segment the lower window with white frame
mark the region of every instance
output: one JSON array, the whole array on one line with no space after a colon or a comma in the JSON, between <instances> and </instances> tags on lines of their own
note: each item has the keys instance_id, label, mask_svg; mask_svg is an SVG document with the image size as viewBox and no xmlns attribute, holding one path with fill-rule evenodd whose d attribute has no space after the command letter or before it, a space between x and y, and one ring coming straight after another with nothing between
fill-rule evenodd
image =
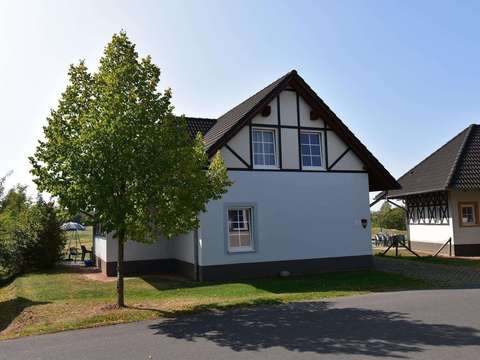
<instances>
[{"instance_id":1,"label":"lower window with white frame","mask_svg":"<svg viewBox=\"0 0 480 360\"><path fill-rule=\"evenodd\" d=\"M228 209L228 251L232 252L254 251L253 244L252 214L253 212L251 207L232 207Z\"/></svg>"}]
</instances>

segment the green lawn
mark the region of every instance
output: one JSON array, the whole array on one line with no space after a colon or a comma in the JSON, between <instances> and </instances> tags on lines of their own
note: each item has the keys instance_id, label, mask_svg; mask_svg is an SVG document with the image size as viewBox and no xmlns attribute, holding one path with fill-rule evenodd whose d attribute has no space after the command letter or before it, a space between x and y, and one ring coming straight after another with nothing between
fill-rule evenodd
<instances>
[{"instance_id":1,"label":"green lawn","mask_svg":"<svg viewBox=\"0 0 480 360\"><path fill-rule=\"evenodd\" d=\"M92 246L92 230L93 232L92 226L87 226L85 231L78 231L79 238L81 245L85 245L89 250ZM67 240L66 243L65 248L67 248L71 239L71 246L75 246L74 236L74 232L66 232L66 236Z\"/></svg>"},{"instance_id":2,"label":"green lawn","mask_svg":"<svg viewBox=\"0 0 480 360\"><path fill-rule=\"evenodd\" d=\"M371 271L336 273L307 277L282 279L278 278L230 283L195 283L152 276L141 278L128 278L125 282L127 309L118 310L111 306L115 300L115 282L104 282L88 278L84 275L57 270L49 273L28 274L18 278L7 286L0 288L0 339L72 329L156 318L162 316L172 316L184 312L272 303L282 303L292 301L310 300L391 290L415 289L428 287L425 283L398 275Z\"/></svg>"}]
</instances>

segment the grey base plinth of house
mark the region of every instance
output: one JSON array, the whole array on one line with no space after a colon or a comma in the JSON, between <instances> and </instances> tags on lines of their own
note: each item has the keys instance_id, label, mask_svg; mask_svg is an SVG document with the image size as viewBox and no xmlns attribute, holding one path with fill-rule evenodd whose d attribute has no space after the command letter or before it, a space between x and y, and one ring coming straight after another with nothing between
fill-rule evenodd
<instances>
[{"instance_id":1,"label":"grey base plinth of house","mask_svg":"<svg viewBox=\"0 0 480 360\"><path fill-rule=\"evenodd\" d=\"M454 252L455 256L471 256L473 257L480 256L480 244L455 244L454 247Z\"/></svg>"},{"instance_id":2,"label":"grey base plinth of house","mask_svg":"<svg viewBox=\"0 0 480 360\"><path fill-rule=\"evenodd\" d=\"M364 255L360 256L355 256L309 259L265 262L231 264L204 266L198 266L198 277L200 281L224 281L254 278L279 276L281 272L287 271L291 276L306 275L310 275L328 272L361 270L373 268L373 259L371 255ZM126 276L134 276L151 274L172 273L177 273L191 279L195 276L194 265L186 262L175 259L160 259L156 260L128 261L124 262L124 271ZM116 262L110 262L106 263L97 257L97 266L108 276L116 276Z\"/></svg>"},{"instance_id":3,"label":"grey base plinth of house","mask_svg":"<svg viewBox=\"0 0 480 360\"><path fill-rule=\"evenodd\" d=\"M357 256L326 258L280 261L249 263L207 266L200 267L199 272L201 281L220 281L235 280L245 278L271 277L280 276L281 271L288 271L291 276L306 275L310 275L328 272L344 271L365 269L369 269L373 267L373 260L371 255Z\"/></svg>"},{"instance_id":4,"label":"grey base plinth of house","mask_svg":"<svg viewBox=\"0 0 480 360\"><path fill-rule=\"evenodd\" d=\"M194 265L190 263L175 259L158 259L154 260L124 261L124 276L136 276L154 274L170 274L174 273L193 279L194 277ZM105 274L110 277L117 276L117 262L106 262L97 257L97 267Z\"/></svg>"}]
</instances>

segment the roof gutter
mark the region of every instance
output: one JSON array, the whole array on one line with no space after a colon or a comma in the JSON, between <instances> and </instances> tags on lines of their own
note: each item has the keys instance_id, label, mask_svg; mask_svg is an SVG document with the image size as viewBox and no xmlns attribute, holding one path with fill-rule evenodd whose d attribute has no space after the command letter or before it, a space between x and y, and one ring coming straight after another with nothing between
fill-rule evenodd
<instances>
[{"instance_id":1,"label":"roof gutter","mask_svg":"<svg viewBox=\"0 0 480 360\"><path fill-rule=\"evenodd\" d=\"M422 190L424 191L407 192L393 195L389 195L387 191L379 194L373 199L377 200L378 196L387 199L400 199L406 196L408 196L422 194L434 192L446 191L449 189L445 188L436 188L438 189L433 188L435 189Z\"/></svg>"}]
</instances>

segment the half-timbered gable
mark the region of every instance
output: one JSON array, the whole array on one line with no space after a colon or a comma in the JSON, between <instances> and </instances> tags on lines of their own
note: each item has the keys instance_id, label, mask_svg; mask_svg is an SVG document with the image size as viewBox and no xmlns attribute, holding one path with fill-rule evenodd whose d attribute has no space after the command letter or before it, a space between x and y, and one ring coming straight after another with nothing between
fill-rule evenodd
<instances>
[{"instance_id":1,"label":"half-timbered gable","mask_svg":"<svg viewBox=\"0 0 480 360\"><path fill-rule=\"evenodd\" d=\"M312 116L313 110L293 89L286 89L278 94L276 98L264 107L264 109L238 131L220 150L226 165L231 170L256 170L301 171L357 171L366 172L365 165L352 150L336 133L333 129L329 128L321 118ZM265 146L270 151L272 162L266 165L264 159L257 158L264 155ZM272 141L265 143L263 136L268 135ZM256 138L260 132L262 138Z\"/></svg>"},{"instance_id":2,"label":"half-timbered gable","mask_svg":"<svg viewBox=\"0 0 480 360\"><path fill-rule=\"evenodd\" d=\"M378 194L377 199L386 198L403 200L405 204L410 241L416 250L434 250L450 239L456 255L480 255L480 226L478 204L480 200L480 125L472 124L457 135L409 171L398 180L402 188Z\"/></svg>"},{"instance_id":3,"label":"half-timbered gable","mask_svg":"<svg viewBox=\"0 0 480 360\"><path fill-rule=\"evenodd\" d=\"M294 70L280 78L220 117L204 135L208 153L211 157L218 150L222 153L227 166L230 170L267 171L350 172L363 172L369 175L370 191L386 188L393 188L397 185L391 176L378 161Z\"/></svg>"}]
</instances>

